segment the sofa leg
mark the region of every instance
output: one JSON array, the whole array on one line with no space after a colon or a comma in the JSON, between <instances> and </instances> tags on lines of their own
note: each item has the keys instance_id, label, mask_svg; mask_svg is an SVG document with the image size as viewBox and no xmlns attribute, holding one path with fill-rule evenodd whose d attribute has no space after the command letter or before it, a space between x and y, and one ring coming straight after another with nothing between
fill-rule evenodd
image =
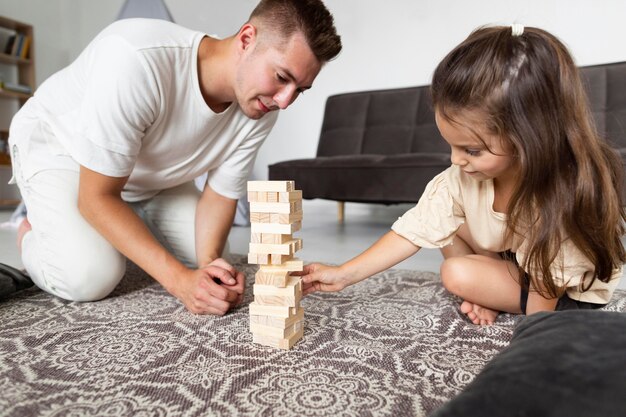
<instances>
[{"instance_id":1,"label":"sofa leg","mask_svg":"<svg viewBox=\"0 0 626 417\"><path fill-rule=\"evenodd\" d=\"M342 201L338 202L338 221L339 223L343 223L344 222L345 206L345 202L340 202Z\"/></svg>"}]
</instances>

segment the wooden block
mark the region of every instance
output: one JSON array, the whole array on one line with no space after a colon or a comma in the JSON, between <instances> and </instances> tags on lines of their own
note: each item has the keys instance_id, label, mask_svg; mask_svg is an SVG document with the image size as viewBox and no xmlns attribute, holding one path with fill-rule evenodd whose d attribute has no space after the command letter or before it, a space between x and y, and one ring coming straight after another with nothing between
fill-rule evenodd
<instances>
[{"instance_id":1,"label":"wooden block","mask_svg":"<svg viewBox=\"0 0 626 417\"><path fill-rule=\"evenodd\" d=\"M303 269L303 261L298 259L299 258L292 258L292 259L285 262L281 265L280 264L279 268L285 268L289 270L290 271L302 271ZM273 268L273 266L269 266L266 268Z\"/></svg>"},{"instance_id":2,"label":"wooden block","mask_svg":"<svg viewBox=\"0 0 626 417\"><path fill-rule=\"evenodd\" d=\"M287 338L275 338L270 336L258 335L253 334L253 342L266 346L287 350L291 349L295 344L298 341L303 337L303 328Z\"/></svg>"},{"instance_id":3,"label":"wooden block","mask_svg":"<svg viewBox=\"0 0 626 417\"><path fill-rule=\"evenodd\" d=\"M292 234L297 231L301 230L301 221L296 221L294 222L285 224L273 223L268 223L252 222L251 227L251 232L254 233L286 234Z\"/></svg>"},{"instance_id":4,"label":"wooden block","mask_svg":"<svg viewBox=\"0 0 626 417\"><path fill-rule=\"evenodd\" d=\"M284 329L292 325L296 322L304 320L304 310L301 306L294 315L290 317L278 317L259 315L250 315L250 323L253 323L265 326L269 326Z\"/></svg>"},{"instance_id":5,"label":"wooden block","mask_svg":"<svg viewBox=\"0 0 626 417\"><path fill-rule=\"evenodd\" d=\"M250 242L260 244L279 245L290 244L290 242L301 242L299 243L292 243L299 248L302 248L302 239L295 238L290 234L259 233L251 233L250 238Z\"/></svg>"},{"instance_id":6,"label":"wooden block","mask_svg":"<svg viewBox=\"0 0 626 417\"><path fill-rule=\"evenodd\" d=\"M281 339L288 338L292 335L303 329L304 322L302 320L294 323L284 328L269 326L264 325L250 322L250 330L253 334L253 337L257 335L262 336L268 336L277 338Z\"/></svg>"},{"instance_id":7,"label":"wooden block","mask_svg":"<svg viewBox=\"0 0 626 417\"><path fill-rule=\"evenodd\" d=\"M254 284L253 289L253 293L256 297L258 295L281 296L291 296L295 297L302 294L302 282L300 277L296 276L288 276L286 286L281 288L277 286L257 283Z\"/></svg>"},{"instance_id":8,"label":"wooden block","mask_svg":"<svg viewBox=\"0 0 626 417\"><path fill-rule=\"evenodd\" d=\"M248 194L248 201L251 203L260 203L258 202L267 203L279 203L279 192L254 191L250 191Z\"/></svg>"},{"instance_id":9,"label":"wooden block","mask_svg":"<svg viewBox=\"0 0 626 417\"><path fill-rule=\"evenodd\" d=\"M302 206L301 201L295 201L291 202L250 202L250 211L256 213L271 213L288 214L297 212L302 211Z\"/></svg>"},{"instance_id":10,"label":"wooden block","mask_svg":"<svg viewBox=\"0 0 626 417\"><path fill-rule=\"evenodd\" d=\"M301 299L301 292L294 295L255 295L254 302L259 305L264 306L280 306L299 307Z\"/></svg>"},{"instance_id":11,"label":"wooden block","mask_svg":"<svg viewBox=\"0 0 626 417\"><path fill-rule=\"evenodd\" d=\"M269 316L271 317L286 318L292 317L297 314L299 306L295 307L283 305L264 305L258 304L256 301L249 304L249 311L250 315Z\"/></svg>"},{"instance_id":12,"label":"wooden block","mask_svg":"<svg viewBox=\"0 0 626 417\"><path fill-rule=\"evenodd\" d=\"M297 221L301 221L303 216L302 210L298 212L286 214L282 213L269 213L269 221L266 223L271 223L288 224L293 223Z\"/></svg>"},{"instance_id":13,"label":"wooden block","mask_svg":"<svg viewBox=\"0 0 626 417\"><path fill-rule=\"evenodd\" d=\"M248 263L251 264L257 264L258 254L248 253Z\"/></svg>"},{"instance_id":14,"label":"wooden block","mask_svg":"<svg viewBox=\"0 0 626 417\"><path fill-rule=\"evenodd\" d=\"M270 259L268 263L266 264L277 265L281 265L293 259L293 255L275 254L270 254Z\"/></svg>"},{"instance_id":15,"label":"wooden block","mask_svg":"<svg viewBox=\"0 0 626 417\"><path fill-rule=\"evenodd\" d=\"M260 267L259 272L268 273L268 274L275 273L282 271L290 272L295 271L303 271L303 261L296 258L293 258L280 265L265 265Z\"/></svg>"},{"instance_id":16,"label":"wooden block","mask_svg":"<svg viewBox=\"0 0 626 417\"><path fill-rule=\"evenodd\" d=\"M288 180L290 181L248 181L247 186L247 191L262 191L285 192L294 191L295 187L294 181Z\"/></svg>"},{"instance_id":17,"label":"wooden block","mask_svg":"<svg viewBox=\"0 0 626 417\"><path fill-rule=\"evenodd\" d=\"M288 243L292 246L292 253L294 253L302 249L303 246L302 239L296 238L298 239L294 239Z\"/></svg>"},{"instance_id":18,"label":"wooden block","mask_svg":"<svg viewBox=\"0 0 626 417\"><path fill-rule=\"evenodd\" d=\"M255 284L266 285L272 285L278 287L284 287L287 285L289 274L289 270L266 271L267 266L263 266L255 273Z\"/></svg>"},{"instance_id":19,"label":"wooden block","mask_svg":"<svg viewBox=\"0 0 626 417\"><path fill-rule=\"evenodd\" d=\"M284 234L264 233L260 233L260 243L267 244L283 244L295 239L291 234ZM256 243L258 242L253 242Z\"/></svg>"},{"instance_id":20,"label":"wooden block","mask_svg":"<svg viewBox=\"0 0 626 417\"><path fill-rule=\"evenodd\" d=\"M295 191L287 192L283 192L277 193L278 195L278 201L281 202L290 202L298 200L302 201L302 191L300 190L293 190Z\"/></svg>"},{"instance_id":21,"label":"wooden block","mask_svg":"<svg viewBox=\"0 0 626 417\"><path fill-rule=\"evenodd\" d=\"M279 254L280 255L293 255L297 249L296 248L301 246L301 239L297 238L282 244L274 244L252 243L249 244L249 252L252 253Z\"/></svg>"},{"instance_id":22,"label":"wooden block","mask_svg":"<svg viewBox=\"0 0 626 417\"><path fill-rule=\"evenodd\" d=\"M259 213L254 212L250 213L250 219L251 223L271 223L271 215L268 213Z\"/></svg>"},{"instance_id":23,"label":"wooden block","mask_svg":"<svg viewBox=\"0 0 626 417\"><path fill-rule=\"evenodd\" d=\"M268 265L271 263L271 259L270 255L266 254L248 253L248 263L251 264Z\"/></svg>"},{"instance_id":24,"label":"wooden block","mask_svg":"<svg viewBox=\"0 0 626 417\"><path fill-rule=\"evenodd\" d=\"M281 255L290 255L291 245L287 244L281 245L267 244L253 243L249 243L249 253L268 254L275 253Z\"/></svg>"}]
</instances>

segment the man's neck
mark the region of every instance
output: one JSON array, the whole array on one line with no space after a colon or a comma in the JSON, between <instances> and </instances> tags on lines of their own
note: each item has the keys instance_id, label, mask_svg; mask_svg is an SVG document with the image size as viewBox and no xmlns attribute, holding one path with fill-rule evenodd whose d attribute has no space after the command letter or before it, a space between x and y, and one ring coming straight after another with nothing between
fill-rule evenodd
<instances>
[{"instance_id":1,"label":"man's neck","mask_svg":"<svg viewBox=\"0 0 626 417\"><path fill-rule=\"evenodd\" d=\"M198 50L198 69L199 83L202 95L208 106L216 113L220 113L226 110L230 105L234 99L232 91L232 76L233 72L232 68L231 45L233 38L219 39L211 38L207 36L203 38Z\"/></svg>"}]
</instances>

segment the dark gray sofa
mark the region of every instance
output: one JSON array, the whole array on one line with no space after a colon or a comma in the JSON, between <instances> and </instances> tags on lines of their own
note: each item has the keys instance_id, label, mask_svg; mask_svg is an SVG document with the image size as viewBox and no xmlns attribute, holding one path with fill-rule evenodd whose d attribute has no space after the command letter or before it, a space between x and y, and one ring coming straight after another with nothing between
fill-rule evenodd
<instances>
[{"instance_id":1,"label":"dark gray sofa","mask_svg":"<svg viewBox=\"0 0 626 417\"><path fill-rule=\"evenodd\" d=\"M316 158L283 161L269 166L269 180L294 180L306 200L319 198L346 202L356 202L389 204L417 202L427 184L435 175L444 170L450 165L449 148L440 135L435 124L428 86L345 93L331 96L327 99ZM588 91L592 108L599 130L615 147L626 162L626 62L581 67Z\"/></svg>"}]
</instances>

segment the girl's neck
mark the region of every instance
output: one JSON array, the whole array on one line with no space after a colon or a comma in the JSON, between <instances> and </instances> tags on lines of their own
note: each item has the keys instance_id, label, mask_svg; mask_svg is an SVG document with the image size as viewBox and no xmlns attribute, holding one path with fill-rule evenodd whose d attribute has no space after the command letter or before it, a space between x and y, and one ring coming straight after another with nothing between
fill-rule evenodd
<instances>
[{"instance_id":1,"label":"girl's neck","mask_svg":"<svg viewBox=\"0 0 626 417\"><path fill-rule=\"evenodd\" d=\"M493 179L494 189L494 196L493 209L497 212L508 214L508 206L516 184L517 174L518 174L517 170L511 170L509 175L501 176Z\"/></svg>"}]
</instances>

